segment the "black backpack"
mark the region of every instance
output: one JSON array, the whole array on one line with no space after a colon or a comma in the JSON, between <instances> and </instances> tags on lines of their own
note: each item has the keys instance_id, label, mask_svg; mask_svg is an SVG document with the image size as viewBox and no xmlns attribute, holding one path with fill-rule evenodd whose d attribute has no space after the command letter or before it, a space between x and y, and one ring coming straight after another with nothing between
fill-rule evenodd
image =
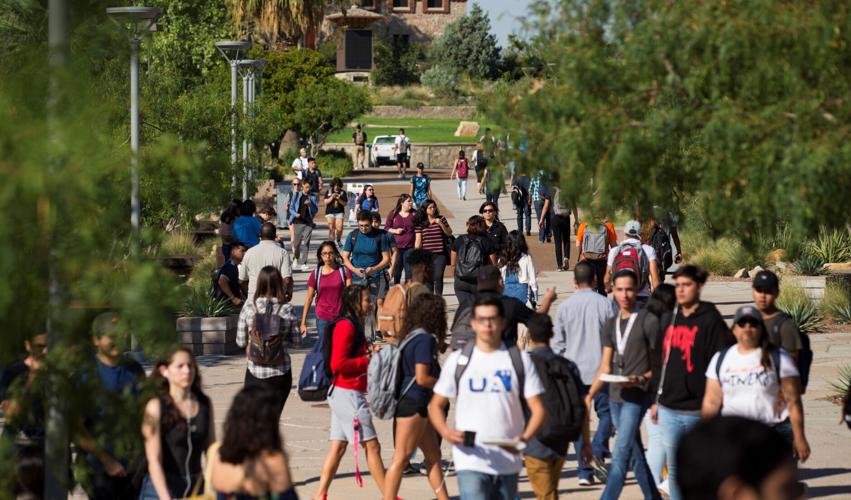
<instances>
[{"instance_id":1,"label":"black backpack","mask_svg":"<svg viewBox=\"0 0 851 500\"><path fill-rule=\"evenodd\" d=\"M514 184L512 188L510 196L512 201L515 206L521 206L525 200L526 194L521 186Z\"/></svg>"},{"instance_id":2,"label":"black backpack","mask_svg":"<svg viewBox=\"0 0 851 500\"><path fill-rule=\"evenodd\" d=\"M649 245L655 250L660 270L660 274L664 275L673 263L673 250L670 239L669 233L663 229L660 225L656 224L653 229L649 239Z\"/></svg>"},{"instance_id":3,"label":"black backpack","mask_svg":"<svg viewBox=\"0 0 851 500\"><path fill-rule=\"evenodd\" d=\"M535 437L543 444L562 456L566 454L569 443L574 441L581 435L586 417L587 410L582 395L582 381L578 368L575 363L560 356L552 356L547 359L533 354L531 357L546 391L542 395L542 400L546 409L547 418Z\"/></svg>"},{"instance_id":4,"label":"black backpack","mask_svg":"<svg viewBox=\"0 0 851 500\"><path fill-rule=\"evenodd\" d=\"M476 237L466 236L465 241L458 252L456 266L456 275L458 278L468 282L476 282L478 271L484 262L486 255L483 243Z\"/></svg>"},{"instance_id":5,"label":"black backpack","mask_svg":"<svg viewBox=\"0 0 851 500\"><path fill-rule=\"evenodd\" d=\"M808 383L810 370L813 360L813 353L808 335L798 329L801 347L797 355L796 363L800 376L802 395L805 391ZM781 318L775 322L769 334L771 342L780 347L781 345L781 327L787 321L793 321L791 317L781 312Z\"/></svg>"}]
</instances>

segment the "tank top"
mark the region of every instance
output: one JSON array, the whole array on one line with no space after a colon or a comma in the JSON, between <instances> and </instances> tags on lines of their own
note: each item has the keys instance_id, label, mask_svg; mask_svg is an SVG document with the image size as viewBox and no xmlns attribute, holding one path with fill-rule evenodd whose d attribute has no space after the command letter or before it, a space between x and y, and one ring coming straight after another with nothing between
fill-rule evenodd
<instances>
[{"instance_id":1,"label":"tank top","mask_svg":"<svg viewBox=\"0 0 851 500\"><path fill-rule=\"evenodd\" d=\"M185 478L187 474L186 465L188 456L189 474L193 482L202 471L201 462L202 453L206 451L210 425L210 400L204 395L193 394L198 404L198 411L196 415L189 419L189 429L185 420L181 420L167 428L164 426L163 417L166 413L166 401L160 396L161 412L160 422L161 438L161 451L163 468L167 475L175 475Z\"/></svg>"}]
</instances>

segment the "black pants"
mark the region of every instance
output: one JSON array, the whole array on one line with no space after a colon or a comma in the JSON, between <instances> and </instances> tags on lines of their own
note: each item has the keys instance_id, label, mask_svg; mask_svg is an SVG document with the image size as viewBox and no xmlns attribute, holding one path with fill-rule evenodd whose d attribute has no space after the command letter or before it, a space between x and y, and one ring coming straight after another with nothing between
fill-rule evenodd
<instances>
[{"instance_id":1,"label":"black pants","mask_svg":"<svg viewBox=\"0 0 851 500\"><path fill-rule=\"evenodd\" d=\"M569 215L554 215L551 222L555 247L555 254L558 267L566 269L569 266L563 265L563 258L570 259L570 247L571 239Z\"/></svg>"},{"instance_id":2,"label":"black pants","mask_svg":"<svg viewBox=\"0 0 851 500\"><path fill-rule=\"evenodd\" d=\"M256 377L246 368L244 383L245 387L254 386L261 387L272 392L275 396L279 417L282 412L286 401L291 391L293 378L290 370L283 375L262 379Z\"/></svg>"},{"instance_id":3,"label":"black pants","mask_svg":"<svg viewBox=\"0 0 851 500\"><path fill-rule=\"evenodd\" d=\"M92 500L136 500L139 495L139 487L134 487L133 482L133 477L129 475L122 477L109 477L104 470L98 470L92 477L92 483L86 491Z\"/></svg>"},{"instance_id":4,"label":"black pants","mask_svg":"<svg viewBox=\"0 0 851 500\"><path fill-rule=\"evenodd\" d=\"M458 300L458 310L462 310L467 307L472 307L475 303L477 291L477 287L476 283L468 283L456 277L454 281L454 287L456 296Z\"/></svg>"},{"instance_id":5,"label":"black pants","mask_svg":"<svg viewBox=\"0 0 851 500\"><path fill-rule=\"evenodd\" d=\"M396 264L392 272L394 284L398 284L401 282L402 272L404 268L405 280L407 281L411 279L411 272L410 267L407 262L407 257L409 253L414 248L396 248L397 255L396 260Z\"/></svg>"},{"instance_id":6,"label":"black pants","mask_svg":"<svg viewBox=\"0 0 851 500\"><path fill-rule=\"evenodd\" d=\"M605 273L607 265L607 259L587 259L587 262L591 264L594 268L595 273L597 281L597 285L596 288L597 292L606 297L606 285L604 281Z\"/></svg>"},{"instance_id":7,"label":"black pants","mask_svg":"<svg viewBox=\"0 0 851 500\"><path fill-rule=\"evenodd\" d=\"M514 208L516 211L517 227L520 232L524 232L524 218L525 220L525 230L528 235L531 231L532 227L531 218L531 206L528 202L528 198L522 198L520 205L515 205Z\"/></svg>"},{"instance_id":8,"label":"black pants","mask_svg":"<svg viewBox=\"0 0 851 500\"><path fill-rule=\"evenodd\" d=\"M447 256L442 253L432 253L433 264L431 282L426 283L431 292L441 297L443 293L443 283L445 270L447 262Z\"/></svg>"}]
</instances>

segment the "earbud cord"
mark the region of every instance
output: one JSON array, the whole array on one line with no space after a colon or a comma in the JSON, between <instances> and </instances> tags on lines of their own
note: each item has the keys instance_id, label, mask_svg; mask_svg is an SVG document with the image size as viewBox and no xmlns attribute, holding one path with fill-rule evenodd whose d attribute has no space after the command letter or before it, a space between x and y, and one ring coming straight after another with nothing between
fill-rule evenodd
<instances>
[{"instance_id":1,"label":"earbud cord","mask_svg":"<svg viewBox=\"0 0 851 500\"><path fill-rule=\"evenodd\" d=\"M189 464L192 453L192 438L191 440L192 429L190 421L191 419L190 415L192 408L192 396L190 392L189 399L189 410L186 415L187 433L187 454L184 465L185 466L186 482L186 489L184 490L183 497L188 497L191 489L193 485L191 483L191 475L189 469Z\"/></svg>"}]
</instances>

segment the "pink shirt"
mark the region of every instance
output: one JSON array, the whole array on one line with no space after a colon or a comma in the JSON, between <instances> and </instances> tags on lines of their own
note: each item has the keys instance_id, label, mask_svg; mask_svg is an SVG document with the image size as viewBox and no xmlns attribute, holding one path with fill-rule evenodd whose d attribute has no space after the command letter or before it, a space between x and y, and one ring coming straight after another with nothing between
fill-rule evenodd
<instances>
[{"instance_id":1,"label":"pink shirt","mask_svg":"<svg viewBox=\"0 0 851 500\"><path fill-rule=\"evenodd\" d=\"M340 269L336 269L329 274L322 274L317 292L315 312L317 318L327 321L332 321L338 317L345 287L345 283L342 278L340 273ZM308 287L316 289L316 269L309 274L308 283ZM345 273L346 280L350 280L352 276L350 271L346 268ZM318 272L322 272L322 267Z\"/></svg>"}]
</instances>

